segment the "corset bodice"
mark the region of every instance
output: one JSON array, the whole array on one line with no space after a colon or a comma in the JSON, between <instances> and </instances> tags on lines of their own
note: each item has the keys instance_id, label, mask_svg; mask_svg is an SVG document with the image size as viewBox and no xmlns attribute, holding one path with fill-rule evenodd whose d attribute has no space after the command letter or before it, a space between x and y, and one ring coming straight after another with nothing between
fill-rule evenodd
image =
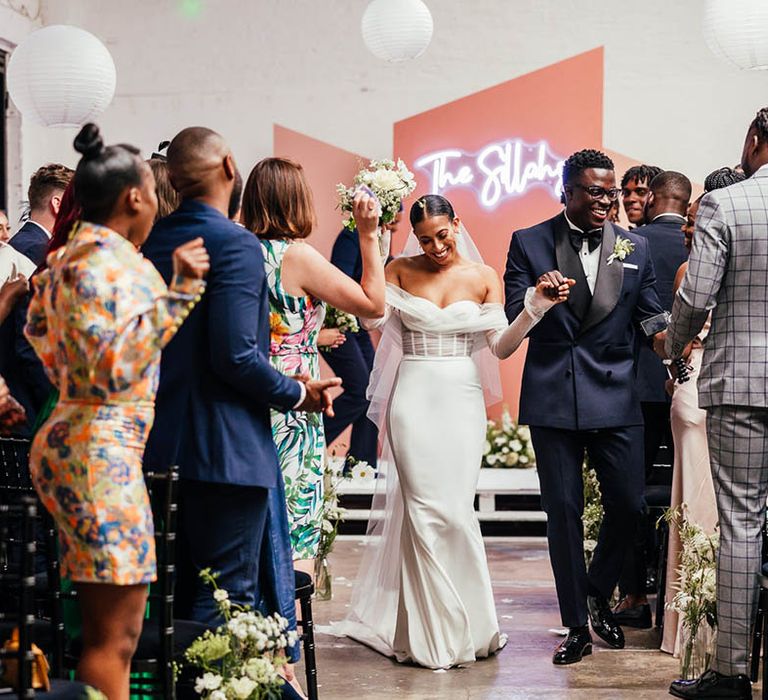
<instances>
[{"instance_id":1,"label":"corset bodice","mask_svg":"<svg viewBox=\"0 0 768 700\"><path fill-rule=\"evenodd\" d=\"M402 336L403 352L404 356L435 357L468 357L472 355L476 335L472 333L433 333L403 328Z\"/></svg>"}]
</instances>

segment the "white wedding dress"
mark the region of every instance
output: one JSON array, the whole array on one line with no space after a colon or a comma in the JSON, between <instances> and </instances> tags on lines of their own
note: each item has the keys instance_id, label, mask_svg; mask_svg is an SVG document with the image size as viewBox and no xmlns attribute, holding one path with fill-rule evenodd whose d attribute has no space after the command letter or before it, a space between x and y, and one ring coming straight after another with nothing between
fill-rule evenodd
<instances>
[{"instance_id":1,"label":"white wedding dress","mask_svg":"<svg viewBox=\"0 0 768 700\"><path fill-rule=\"evenodd\" d=\"M390 334L403 352L390 352L389 362L377 362L371 381L387 392L385 447L372 510L384 509L382 521L376 526L364 557L348 618L332 627L333 634L349 636L398 661L439 669L470 663L498 651L507 640L499 631L483 540L473 506L486 432L484 389L493 391L493 382L482 369L495 368L498 389L498 366L487 350L502 358L510 355L547 309L535 309L535 300L549 308L552 303L527 296L526 308L508 329L502 305L460 300L442 309L425 298L414 296L394 285L387 284L387 325L380 349ZM380 494L386 486L386 506ZM487 361L476 362L484 351ZM390 382L385 375L396 373Z\"/></svg>"}]
</instances>

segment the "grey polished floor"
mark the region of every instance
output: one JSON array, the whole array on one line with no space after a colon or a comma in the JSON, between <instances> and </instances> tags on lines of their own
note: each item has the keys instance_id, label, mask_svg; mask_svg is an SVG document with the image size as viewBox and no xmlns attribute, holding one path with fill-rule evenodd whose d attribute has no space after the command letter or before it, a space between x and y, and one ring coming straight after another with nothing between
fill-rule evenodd
<instances>
[{"instance_id":1,"label":"grey polished floor","mask_svg":"<svg viewBox=\"0 0 768 700\"><path fill-rule=\"evenodd\" d=\"M559 640L554 630L559 623L554 587L544 539L513 539L487 539L486 543L500 625L509 636L509 644L498 656L466 668L438 672L397 664L352 641L319 634L317 640L321 700L405 698L416 700L521 700L531 698L590 700L668 698L667 689L678 668L677 660L657 650L659 636L655 630L627 631L627 648L620 651L610 650L597 639L593 655L570 667L553 667L550 653ZM361 538L338 540L331 561L334 578L334 596L331 602L315 601L313 607L316 623L322 626L345 615L363 544Z\"/></svg>"}]
</instances>

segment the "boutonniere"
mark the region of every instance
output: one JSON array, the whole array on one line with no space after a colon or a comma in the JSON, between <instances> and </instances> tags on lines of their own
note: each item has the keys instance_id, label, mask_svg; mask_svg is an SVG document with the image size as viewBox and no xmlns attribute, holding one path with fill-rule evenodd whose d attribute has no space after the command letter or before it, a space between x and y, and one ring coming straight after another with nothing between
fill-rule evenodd
<instances>
[{"instance_id":1,"label":"boutonniere","mask_svg":"<svg viewBox=\"0 0 768 700\"><path fill-rule=\"evenodd\" d=\"M612 254L607 258L607 264L610 265L615 260L622 261L635 250L635 245L627 238L622 238L619 234L616 238Z\"/></svg>"}]
</instances>

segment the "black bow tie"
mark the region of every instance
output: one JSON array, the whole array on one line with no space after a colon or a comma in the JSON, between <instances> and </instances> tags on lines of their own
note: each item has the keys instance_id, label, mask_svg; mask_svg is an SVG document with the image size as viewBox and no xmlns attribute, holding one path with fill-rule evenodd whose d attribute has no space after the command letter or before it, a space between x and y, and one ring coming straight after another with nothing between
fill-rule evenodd
<instances>
[{"instance_id":1,"label":"black bow tie","mask_svg":"<svg viewBox=\"0 0 768 700\"><path fill-rule=\"evenodd\" d=\"M570 229L570 240L576 252L581 252L582 246L585 239L588 241L588 248L591 253L600 245L602 238L603 228L595 229L588 232L583 232L579 230Z\"/></svg>"}]
</instances>

